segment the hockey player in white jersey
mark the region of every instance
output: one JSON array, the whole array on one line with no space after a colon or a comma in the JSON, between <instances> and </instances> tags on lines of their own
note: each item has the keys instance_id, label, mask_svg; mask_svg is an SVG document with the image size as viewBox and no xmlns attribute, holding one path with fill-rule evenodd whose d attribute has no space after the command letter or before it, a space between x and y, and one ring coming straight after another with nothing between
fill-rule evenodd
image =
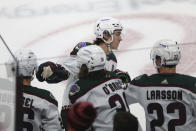
<instances>
[{"instance_id":1,"label":"hockey player in white jersey","mask_svg":"<svg viewBox=\"0 0 196 131\"><path fill-rule=\"evenodd\" d=\"M122 39L121 33L123 29L123 27L119 20L113 18L107 17L106 18L102 18L97 21L95 25L95 31L96 39L93 43L85 42L80 42L73 50L70 54L70 57L63 63L62 64L70 73L73 77L69 77L71 78L68 80L66 89L64 93L63 101L63 105L69 105L70 103L64 98L68 98L68 94L70 89L70 85L77 81L77 75L79 71L77 67L78 66L75 60L76 55L80 48L91 45L97 45L101 47L104 51L106 53L107 59L105 66L106 70L111 71L115 71L117 66L117 60L115 54L111 51L115 49L117 49Z\"/></svg>"},{"instance_id":2,"label":"hockey player in white jersey","mask_svg":"<svg viewBox=\"0 0 196 131\"><path fill-rule=\"evenodd\" d=\"M82 48L91 45L97 45L101 47L104 51L107 56L107 60L105 66L106 70L111 71L115 71L117 66L117 61L116 57L112 51L114 49L118 49L118 47L122 39L121 33L123 29L123 27L119 20L113 18L107 17L108 18L103 18L98 20L95 25L95 32L96 38L94 42L93 43L87 42L81 42L77 44L70 54L71 55L67 57L62 61L57 64L56 64L52 62L46 62L40 65L37 73L36 74L37 79L42 82L42 81L46 81L49 83L57 83L67 79L66 86L63 97L62 109L65 110L69 108L70 102L68 96L71 85L77 81L78 79L77 75L79 71L80 70L76 67L78 66L76 61L77 57L77 52ZM127 77L126 73L120 71L116 71L123 80L127 78L129 78L129 76Z\"/></svg>"},{"instance_id":3,"label":"hockey player in white jersey","mask_svg":"<svg viewBox=\"0 0 196 131\"><path fill-rule=\"evenodd\" d=\"M58 103L50 92L46 90L31 86L31 82L33 78L34 74L35 69L36 71L37 65L37 59L35 55L32 51L26 50L18 50L15 54L16 59L19 63L19 75L22 76L23 87L21 87L23 91L23 105L22 109L23 115L23 124L22 122L23 127L23 131L62 131L62 122L59 114L58 107Z\"/></svg>"},{"instance_id":4,"label":"hockey player in white jersey","mask_svg":"<svg viewBox=\"0 0 196 131\"><path fill-rule=\"evenodd\" d=\"M66 88L63 99L64 100L63 105L69 105L68 96L69 88L68 88L70 84L74 83L77 79L77 75L79 71L77 67L76 59L79 49L90 45L99 45L104 51L107 55L106 68L109 71L113 71L116 69L117 65L117 61L116 57L112 51L112 49L117 49L122 39L121 34L123 27L119 20L113 18L107 17L108 18L103 18L98 20L95 25L95 31L96 39L93 43L87 42L81 42L76 45L70 54L70 56L66 57L63 61L56 64L52 62L46 62L40 65L37 73L36 74L37 79L42 82L42 81L46 81L49 83L57 83L68 79Z\"/></svg>"},{"instance_id":5,"label":"hockey player in white jersey","mask_svg":"<svg viewBox=\"0 0 196 131\"><path fill-rule=\"evenodd\" d=\"M145 74L135 78L131 83L126 93L127 100L128 104L139 102L144 108L146 116L146 130L149 131L196 131L196 78L186 75L176 73L176 66L179 62L181 57L181 53L179 43L175 41L171 40L165 40L161 40L157 41L151 51L151 58L158 73L148 76Z\"/></svg>"},{"instance_id":6,"label":"hockey player in white jersey","mask_svg":"<svg viewBox=\"0 0 196 131\"><path fill-rule=\"evenodd\" d=\"M78 51L78 55L77 59L78 67L80 71L78 75L79 79L76 83L72 85L69 93L69 97L72 104L76 102L85 101L92 103L95 108L97 112L97 116L91 128L95 131L112 131L113 129L113 117L116 112L121 111L129 111L129 108L126 102L124 91L125 91L127 87L123 85L122 80L117 76L115 72L108 72L104 70L105 66L106 58L106 56L104 52L99 46L95 45L91 45L83 48Z\"/></svg>"}]
</instances>

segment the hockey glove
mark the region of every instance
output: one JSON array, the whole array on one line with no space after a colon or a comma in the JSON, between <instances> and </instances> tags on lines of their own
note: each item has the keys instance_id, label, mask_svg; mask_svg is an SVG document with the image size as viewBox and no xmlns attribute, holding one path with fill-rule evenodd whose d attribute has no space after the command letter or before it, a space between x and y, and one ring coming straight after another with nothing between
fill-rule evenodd
<instances>
[{"instance_id":1,"label":"hockey glove","mask_svg":"<svg viewBox=\"0 0 196 131\"><path fill-rule=\"evenodd\" d=\"M123 83L130 83L131 81L131 79L128 73L129 72L124 72L118 69L117 69L113 72L115 72L117 76L121 79Z\"/></svg>"},{"instance_id":2,"label":"hockey glove","mask_svg":"<svg viewBox=\"0 0 196 131\"><path fill-rule=\"evenodd\" d=\"M55 63L49 61L44 63L43 63L40 65L36 74L36 78L41 82L45 81L49 83L57 83L63 80L64 80L68 79L69 75L69 73L66 69L65 71L65 68L58 64L53 64Z\"/></svg>"}]
</instances>

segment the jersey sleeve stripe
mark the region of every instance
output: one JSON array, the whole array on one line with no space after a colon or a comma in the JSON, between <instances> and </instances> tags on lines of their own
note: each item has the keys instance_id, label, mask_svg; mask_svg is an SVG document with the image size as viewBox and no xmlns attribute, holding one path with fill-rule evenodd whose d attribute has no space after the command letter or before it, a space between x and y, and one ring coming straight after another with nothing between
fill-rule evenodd
<instances>
[{"instance_id":1,"label":"jersey sleeve stripe","mask_svg":"<svg viewBox=\"0 0 196 131\"><path fill-rule=\"evenodd\" d=\"M50 100L45 97L41 96L40 95L28 92L24 92L26 91L22 92L24 93L38 97L47 101L57 106L58 108L58 102L54 100Z\"/></svg>"}]
</instances>

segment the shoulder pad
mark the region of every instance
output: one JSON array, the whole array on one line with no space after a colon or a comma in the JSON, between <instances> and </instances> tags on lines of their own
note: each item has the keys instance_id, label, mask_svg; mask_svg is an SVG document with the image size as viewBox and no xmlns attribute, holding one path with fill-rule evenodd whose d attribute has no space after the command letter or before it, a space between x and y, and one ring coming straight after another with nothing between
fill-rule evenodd
<instances>
[{"instance_id":1,"label":"shoulder pad","mask_svg":"<svg viewBox=\"0 0 196 131\"><path fill-rule=\"evenodd\" d=\"M86 46L86 43L84 42L79 42L75 47L74 49L80 50L79 49Z\"/></svg>"},{"instance_id":2,"label":"shoulder pad","mask_svg":"<svg viewBox=\"0 0 196 131\"><path fill-rule=\"evenodd\" d=\"M92 43L86 42L79 42L74 48L71 52L70 55L76 55L80 48L90 45L94 45Z\"/></svg>"},{"instance_id":3,"label":"shoulder pad","mask_svg":"<svg viewBox=\"0 0 196 131\"><path fill-rule=\"evenodd\" d=\"M54 95L49 91L44 89L40 89L40 93L42 90L43 94L40 95L43 97L44 96L46 100L47 99L48 101L56 105L56 106L58 106L58 103L55 97L54 97ZM43 95L44 94L44 95Z\"/></svg>"},{"instance_id":4,"label":"shoulder pad","mask_svg":"<svg viewBox=\"0 0 196 131\"><path fill-rule=\"evenodd\" d=\"M143 75L138 76L134 78L131 82L135 83L136 81L136 83L140 81L142 81L146 79L147 79L148 75L147 74L143 74Z\"/></svg>"},{"instance_id":5,"label":"shoulder pad","mask_svg":"<svg viewBox=\"0 0 196 131\"><path fill-rule=\"evenodd\" d=\"M47 90L38 88L36 87L28 86L24 86L23 91L25 93L33 95L41 98L46 100L51 103L52 103L58 107L58 102L57 101L51 92Z\"/></svg>"},{"instance_id":6,"label":"shoulder pad","mask_svg":"<svg viewBox=\"0 0 196 131\"><path fill-rule=\"evenodd\" d=\"M179 82L183 82L181 83L186 84L185 86L189 87L190 90L196 93L196 78L193 76L179 74L177 75L183 77L181 79L183 80Z\"/></svg>"}]
</instances>

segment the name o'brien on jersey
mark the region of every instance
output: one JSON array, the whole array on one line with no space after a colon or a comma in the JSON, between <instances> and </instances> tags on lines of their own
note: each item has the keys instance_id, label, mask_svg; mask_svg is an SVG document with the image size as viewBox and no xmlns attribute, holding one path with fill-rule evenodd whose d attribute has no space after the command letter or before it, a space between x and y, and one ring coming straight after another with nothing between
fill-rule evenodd
<instances>
[{"instance_id":1,"label":"name o'brien on jersey","mask_svg":"<svg viewBox=\"0 0 196 131\"><path fill-rule=\"evenodd\" d=\"M108 84L104 84L106 85L102 88L105 93L105 94L109 95L111 93L109 92L114 92L118 90L122 89L126 90L127 88L127 86L122 86L122 82L118 81L120 82L115 82Z\"/></svg>"}]
</instances>

